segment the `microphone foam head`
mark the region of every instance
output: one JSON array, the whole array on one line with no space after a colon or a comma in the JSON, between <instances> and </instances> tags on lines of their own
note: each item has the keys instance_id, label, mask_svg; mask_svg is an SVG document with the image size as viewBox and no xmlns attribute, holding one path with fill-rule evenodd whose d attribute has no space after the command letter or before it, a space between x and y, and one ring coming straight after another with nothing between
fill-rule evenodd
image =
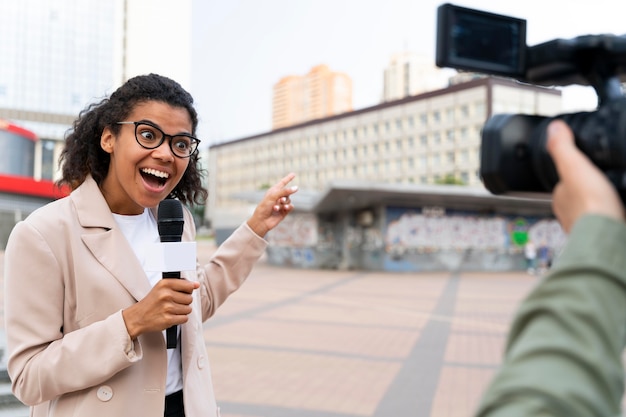
<instances>
[{"instance_id":1,"label":"microphone foam head","mask_svg":"<svg viewBox=\"0 0 626 417\"><path fill-rule=\"evenodd\" d=\"M183 209L180 201L173 199L166 199L160 202L157 213L158 217L157 222L161 242L181 242L184 225Z\"/></svg>"}]
</instances>

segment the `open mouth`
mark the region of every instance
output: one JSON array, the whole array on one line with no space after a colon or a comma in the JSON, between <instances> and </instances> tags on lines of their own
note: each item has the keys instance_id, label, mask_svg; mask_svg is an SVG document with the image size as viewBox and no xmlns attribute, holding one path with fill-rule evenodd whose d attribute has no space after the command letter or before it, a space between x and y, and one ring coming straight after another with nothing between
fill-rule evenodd
<instances>
[{"instance_id":1,"label":"open mouth","mask_svg":"<svg viewBox=\"0 0 626 417\"><path fill-rule=\"evenodd\" d=\"M150 168L143 168L140 172L142 176L146 183L154 187L163 187L169 178L169 174L165 172L160 171Z\"/></svg>"}]
</instances>

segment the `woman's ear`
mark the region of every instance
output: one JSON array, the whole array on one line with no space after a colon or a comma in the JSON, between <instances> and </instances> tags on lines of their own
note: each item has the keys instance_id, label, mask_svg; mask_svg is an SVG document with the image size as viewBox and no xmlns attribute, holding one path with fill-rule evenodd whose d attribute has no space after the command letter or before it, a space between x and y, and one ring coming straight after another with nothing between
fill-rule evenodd
<instances>
[{"instance_id":1,"label":"woman's ear","mask_svg":"<svg viewBox=\"0 0 626 417\"><path fill-rule=\"evenodd\" d=\"M102 149L109 154L113 152L113 147L115 139L115 137L113 133L110 128L109 126L105 127L101 136L101 139L100 144Z\"/></svg>"}]
</instances>

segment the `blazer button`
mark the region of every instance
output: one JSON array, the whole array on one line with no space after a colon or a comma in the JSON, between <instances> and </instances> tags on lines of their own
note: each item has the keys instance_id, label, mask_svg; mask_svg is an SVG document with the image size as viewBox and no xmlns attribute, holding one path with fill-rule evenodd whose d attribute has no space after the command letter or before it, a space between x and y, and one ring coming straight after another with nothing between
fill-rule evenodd
<instances>
[{"instance_id":1,"label":"blazer button","mask_svg":"<svg viewBox=\"0 0 626 417\"><path fill-rule=\"evenodd\" d=\"M197 364L198 368L203 369L206 363L206 360L204 356L202 355L200 356L199 356L197 360Z\"/></svg>"},{"instance_id":2,"label":"blazer button","mask_svg":"<svg viewBox=\"0 0 626 417\"><path fill-rule=\"evenodd\" d=\"M104 402L108 401L112 398L113 394L112 388L110 386L104 385L100 387L99 387L97 391L97 395L98 399Z\"/></svg>"}]
</instances>

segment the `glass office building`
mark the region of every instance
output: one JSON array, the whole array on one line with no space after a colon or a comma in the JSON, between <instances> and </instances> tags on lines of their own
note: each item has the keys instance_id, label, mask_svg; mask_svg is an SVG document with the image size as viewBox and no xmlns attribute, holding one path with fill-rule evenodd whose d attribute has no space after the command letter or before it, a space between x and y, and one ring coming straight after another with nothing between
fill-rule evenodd
<instances>
[{"instance_id":1,"label":"glass office building","mask_svg":"<svg viewBox=\"0 0 626 417\"><path fill-rule=\"evenodd\" d=\"M34 132L38 137L34 177L53 177L62 139L81 110L108 95L128 78L141 73L156 72L169 76L188 86L191 72L191 0L174 1L168 0L20 0L0 0L0 113L0 117ZM187 22L189 30L155 30L171 19L178 22ZM176 67L166 66L163 56L175 57Z\"/></svg>"}]
</instances>

